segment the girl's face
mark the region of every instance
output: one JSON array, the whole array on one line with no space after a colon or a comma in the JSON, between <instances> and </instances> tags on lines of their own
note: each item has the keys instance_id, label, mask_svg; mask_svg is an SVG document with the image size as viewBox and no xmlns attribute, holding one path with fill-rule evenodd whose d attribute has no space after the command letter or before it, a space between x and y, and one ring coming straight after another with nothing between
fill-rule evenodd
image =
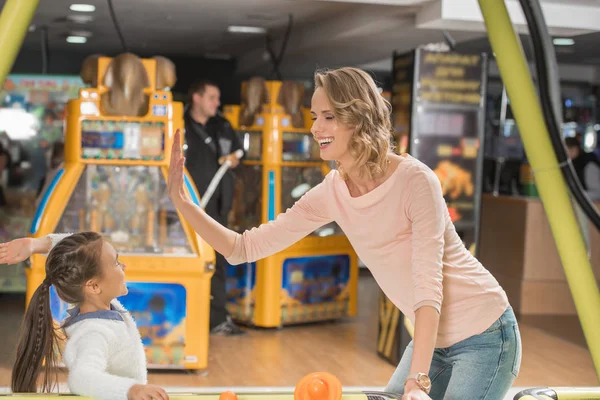
<instances>
[{"instance_id":1,"label":"girl's face","mask_svg":"<svg viewBox=\"0 0 600 400\"><path fill-rule=\"evenodd\" d=\"M107 303L118 297L128 294L124 271L125 265L119 261L118 254L112 245L104 241L102 248L101 263L102 275L96 279L95 285L96 285L98 289L97 294L102 298L103 302Z\"/></svg>"}]
</instances>

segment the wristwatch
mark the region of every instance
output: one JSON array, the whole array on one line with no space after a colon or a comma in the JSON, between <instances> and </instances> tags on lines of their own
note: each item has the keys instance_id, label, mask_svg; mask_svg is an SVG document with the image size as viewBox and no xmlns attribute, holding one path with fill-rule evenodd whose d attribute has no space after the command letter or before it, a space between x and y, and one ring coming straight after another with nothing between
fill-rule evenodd
<instances>
[{"instance_id":1,"label":"wristwatch","mask_svg":"<svg viewBox=\"0 0 600 400\"><path fill-rule=\"evenodd\" d=\"M415 380L417 386L427 394L429 394L431 389L431 381L428 375L424 373L417 373L415 374L409 375L405 381L404 386L408 381L409 380Z\"/></svg>"}]
</instances>

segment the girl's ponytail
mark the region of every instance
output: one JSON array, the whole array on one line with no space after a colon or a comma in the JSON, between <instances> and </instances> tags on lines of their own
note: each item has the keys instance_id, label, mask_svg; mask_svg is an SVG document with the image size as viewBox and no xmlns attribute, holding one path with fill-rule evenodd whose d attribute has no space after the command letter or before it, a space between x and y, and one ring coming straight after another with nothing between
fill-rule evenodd
<instances>
[{"instance_id":1,"label":"girl's ponytail","mask_svg":"<svg viewBox=\"0 0 600 400\"><path fill-rule=\"evenodd\" d=\"M57 380L55 365L56 361L57 337L50 307L50 282L46 279L34 293L24 318L18 344L16 361L13 367L11 387L13 393L24 393L37 392L37 382L43 368L42 392L50 392ZM50 375L54 370L54 376Z\"/></svg>"}]
</instances>

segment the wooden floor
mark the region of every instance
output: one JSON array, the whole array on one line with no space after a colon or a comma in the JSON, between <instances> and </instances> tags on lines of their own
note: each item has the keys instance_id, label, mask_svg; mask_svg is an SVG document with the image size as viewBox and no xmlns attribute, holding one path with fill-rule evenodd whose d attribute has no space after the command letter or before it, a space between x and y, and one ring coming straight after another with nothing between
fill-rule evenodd
<instances>
[{"instance_id":1,"label":"wooden floor","mask_svg":"<svg viewBox=\"0 0 600 400\"><path fill-rule=\"evenodd\" d=\"M151 383L173 387L294 386L301 377L311 372L324 370L336 374L345 386L385 386L395 367L377 356L375 349L377 330L378 288L371 276L361 276L359 288L359 314L356 319L316 325L284 328L278 331L267 330L253 331L243 337L211 337L211 350L208 373L204 375L175 372L154 372L149 375ZM520 376L514 386L599 386L590 356L585 347L580 327L576 319L561 319L555 324L551 319L528 318L521 320L521 331L523 342L523 362ZM0 297L0 381L0 387L10 386L10 371L16 344L16 334L23 312L23 297Z\"/></svg>"}]
</instances>

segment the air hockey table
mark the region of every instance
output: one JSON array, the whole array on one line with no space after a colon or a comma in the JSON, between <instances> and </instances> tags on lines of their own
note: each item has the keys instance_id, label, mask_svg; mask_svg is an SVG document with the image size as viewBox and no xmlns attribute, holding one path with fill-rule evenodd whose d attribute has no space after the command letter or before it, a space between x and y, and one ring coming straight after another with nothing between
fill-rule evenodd
<instances>
[{"instance_id":1,"label":"air hockey table","mask_svg":"<svg viewBox=\"0 0 600 400\"><path fill-rule=\"evenodd\" d=\"M541 387L536 388L525 389L514 396L514 400L600 400L600 387L559 387L555 388Z\"/></svg>"},{"instance_id":2,"label":"air hockey table","mask_svg":"<svg viewBox=\"0 0 600 400\"><path fill-rule=\"evenodd\" d=\"M391 393L371 391L353 391L343 392L341 382L333 375L323 372L308 374L298 382L293 393L288 392L244 393L236 393L229 391L218 393L169 393L169 400L293 400L401 400L401 395ZM46 399L57 400L64 397L80 400L94 400L86 397L69 394L48 394L37 393L19 394L7 393L0 394L0 398L5 397L15 400L35 400Z\"/></svg>"},{"instance_id":3,"label":"air hockey table","mask_svg":"<svg viewBox=\"0 0 600 400\"><path fill-rule=\"evenodd\" d=\"M297 397L293 394L287 393L263 393L253 393L245 394L227 395L217 393L213 394L175 393L169 393L169 400L265 400L297 400L301 399L308 400L313 400L313 397ZM94 400L90 398L66 394L39 394L2 394L0 397L6 397L11 400L39 400L43 399L56 400L66 398L76 400ZM351 393L344 393L339 400L400 400L402 396L381 392L355 392ZM322 399L318 397L314 399Z\"/></svg>"}]
</instances>

